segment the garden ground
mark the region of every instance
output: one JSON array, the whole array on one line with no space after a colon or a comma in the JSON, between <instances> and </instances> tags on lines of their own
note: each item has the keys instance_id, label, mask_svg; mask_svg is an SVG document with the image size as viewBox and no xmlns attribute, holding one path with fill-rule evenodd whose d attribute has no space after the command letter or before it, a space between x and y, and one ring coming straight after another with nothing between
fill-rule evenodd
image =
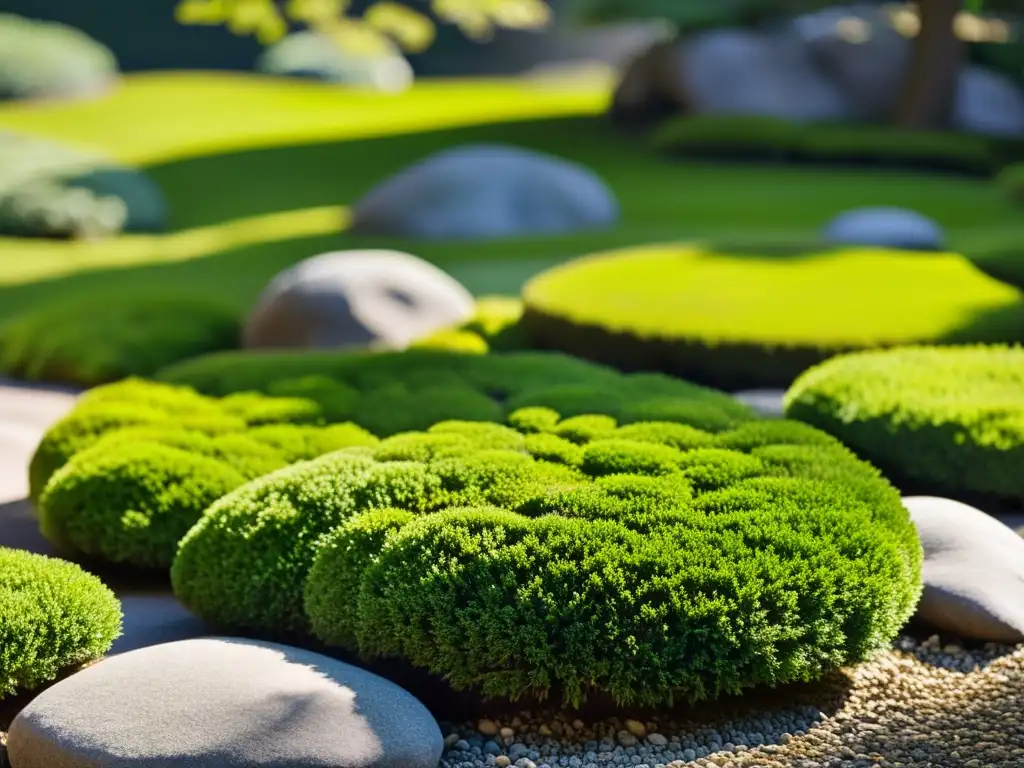
<instances>
[{"instance_id":1,"label":"garden ground","mask_svg":"<svg viewBox=\"0 0 1024 768\"><path fill-rule=\"evenodd\" d=\"M864 204L911 207L936 219L947 228L951 247L968 253L1024 229L1011 201L987 180L894 172L686 163L665 160L639 137L619 133L599 116L608 97L600 88L575 90L527 81L430 83L399 96L354 95L316 84L294 84L240 75L165 74L128 77L120 90L100 101L67 105L33 105L0 107L0 126L99 149L122 161L142 164L166 194L172 211L172 231L161 236L127 235L109 242L0 241L0 322L42 303L75 296L178 288L224 300L244 313L270 277L286 266L321 251L357 247L403 248L444 267L476 294L516 293L526 279L544 268L596 250L648 243L700 239L761 244L807 242L837 212ZM593 168L608 181L623 205L623 222L612 231L488 243L418 243L345 235L346 206L387 176L436 149L476 142L512 143L565 157Z\"/></svg>"}]
</instances>

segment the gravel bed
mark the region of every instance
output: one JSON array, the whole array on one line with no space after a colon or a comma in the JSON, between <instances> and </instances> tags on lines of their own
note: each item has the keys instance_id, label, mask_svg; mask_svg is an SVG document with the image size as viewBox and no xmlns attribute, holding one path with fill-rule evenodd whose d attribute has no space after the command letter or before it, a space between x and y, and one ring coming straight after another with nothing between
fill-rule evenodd
<instances>
[{"instance_id":1,"label":"gravel bed","mask_svg":"<svg viewBox=\"0 0 1024 768\"><path fill-rule=\"evenodd\" d=\"M747 696L723 705L697 706L674 718L609 719L588 723L558 715L533 715L526 711L513 718L485 719L459 726L445 726L446 750L439 768L602 768L609 765L642 768L750 768L868 768L872 766L899 766L903 768L1018 768L1024 764L1024 646L1008 647L991 644L971 649L942 643L937 636L923 641L903 636L890 650L817 684L790 688L773 703L752 705Z\"/></svg>"}]
</instances>

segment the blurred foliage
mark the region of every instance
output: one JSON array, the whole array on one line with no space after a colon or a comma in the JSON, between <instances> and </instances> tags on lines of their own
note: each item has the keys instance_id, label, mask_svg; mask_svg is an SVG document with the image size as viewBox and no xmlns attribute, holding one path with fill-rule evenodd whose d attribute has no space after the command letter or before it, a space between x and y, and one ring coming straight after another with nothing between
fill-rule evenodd
<instances>
[{"instance_id":1,"label":"blurred foliage","mask_svg":"<svg viewBox=\"0 0 1024 768\"><path fill-rule=\"evenodd\" d=\"M430 47L435 37L435 20L456 26L471 39L487 40L496 28L535 29L545 26L550 20L551 12L546 0L429 0L430 15L416 10L404 3L376 0L360 16L354 13L351 0L289 0L279 3L274 0L180 0L175 12L179 23L198 25L225 25L233 34L254 36L264 45L272 44L285 37L294 25L307 28L330 38L346 51L371 55L390 51L396 46L409 53L419 53Z\"/></svg>"}]
</instances>

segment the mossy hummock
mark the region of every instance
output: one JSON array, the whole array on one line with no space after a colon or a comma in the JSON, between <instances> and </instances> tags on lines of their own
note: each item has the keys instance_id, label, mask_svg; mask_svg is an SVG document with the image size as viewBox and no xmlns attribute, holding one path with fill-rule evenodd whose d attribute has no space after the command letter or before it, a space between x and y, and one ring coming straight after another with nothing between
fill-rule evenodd
<instances>
[{"instance_id":1,"label":"mossy hummock","mask_svg":"<svg viewBox=\"0 0 1024 768\"><path fill-rule=\"evenodd\" d=\"M383 440L374 450L344 451L290 467L241 487L217 501L183 540L171 570L175 593L195 613L220 624L275 635L313 632L320 640L372 658L398 657L446 678L453 686L502 697L557 696L574 705L598 691L625 705L714 698L756 685L814 680L832 668L856 661L890 641L912 612L920 591L921 544L894 488L831 437L798 422L751 422L723 429L668 423L620 425L602 416L566 419L532 407L509 419L529 433L498 425L449 423Z\"/></svg>"},{"instance_id":2,"label":"mossy hummock","mask_svg":"<svg viewBox=\"0 0 1024 768\"><path fill-rule=\"evenodd\" d=\"M866 349L928 343L1012 342L1024 338L1024 306L1019 291L984 274L957 254L927 254L868 248L849 248L763 256L753 252L720 253L683 245L666 245L597 254L552 269L532 279L524 289L526 308L523 322L536 345L629 370L657 370L725 389L786 387L806 369L834 355Z\"/></svg>"},{"instance_id":3,"label":"mossy hummock","mask_svg":"<svg viewBox=\"0 0 1024 768\"><path fill-rule=\"evenodd\" d=\"M279 354L225 353L204 356L166 368L156 375L160 381L193 387L211 396L224 396L244 389L314 399L333 420L350 420L380 437L428 428L444 420L504 422L511 413L528 406L551 407L564 417L597 413L628 423L638 421L686 421L721 429L753 418L751 410L722 393L663 375L624 375L613 369L553 352L521 352L469 354L423 349L392 353L342 354L333 351Z\"/></svg>"},{"instance_id":4,"label":"mossy hummock","mask_svg":"<svg viewBox=\"0 0 1024 768\"><path fill-rule=\"evenodd\" d=\"M57 678L60 673L98 658L108 651L121 632L122 616L118 599L98 579L71 563L18 550L0 548L0 700L11 695L32 690Z\"/></svg>"},{"instance_id":5,"label":"mossy hummock","mask_svg":"<svg viewBox=\"0 0 1024 768\"><path fill-rule=\"evenodd\" d=\"M912 348L862 353L835 358L804 373L786 394L786 413L832 434L908 491L1024 507L1024 347L971 346L952 348Z\"/></svg>"}]
</instances>

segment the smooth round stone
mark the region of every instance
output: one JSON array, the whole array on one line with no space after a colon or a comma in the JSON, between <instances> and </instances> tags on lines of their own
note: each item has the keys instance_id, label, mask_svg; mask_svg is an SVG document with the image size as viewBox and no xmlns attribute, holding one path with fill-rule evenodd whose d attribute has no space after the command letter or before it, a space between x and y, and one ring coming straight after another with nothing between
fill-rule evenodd
<instances>
[{"instance_id":1,"label":"smooth round stone","mask_svg":"<svg viewBox=\"0 0 1024 768\"><path fill-rule=\"evenodd\" d=\"M271 643L216 637L164 644L108 658L51 687L29 704L12 723L8 738L9 759L15 768L226 768L237 766L285 768L436 768L444 745L438 725L423 705L400 687L358 668L315 653Z\"/></svg>"},{"instance_id":2,"label":"smooth round stone","mask_svg":"<svg viewBox=\"0 0 1024 768\"><path fill-rule=\"evenodd\" d=\"M846 211L833 219L825 226L822 237L826 242L836 245L868 246L906 250L941 251L945 248L945 235L941 227L931 219L917 212L895 207L868 207Z\"/></svg>"},{"instance_id":3,"label":"smooth round stone","mask_svg":"<svg viewBox=\"0 0 1024 768\"><path fill-rule=\"evenodd\" d=\"M982 511L957 501L934 497L910 497L903 500L918 531L924 550L922 574L924 589L915 617L939 629L965 637L993 642L1016 643L1024 641L1024 540L1012 529Z\"/></svg>"},{"instance_id":4,"label":"smooth round stone","mask_svg":"<svg viewBox=\"0 0 1024 768\"><path fill-rule=\"evenodd\" d=\"M378 185L354 206L352 232L363 234L457 240L492 239L534 235L551 235L611 227L619 218L619 204L605 182L588 169L559 158L511 146L493 145L467 145L432 155Z\"/></svg>"},{"instance_id":5,"label":"smooth round stone","mask_svg":"<svg viewBox=\"0 0 1024 768\"><path fill-rule=\"evenodd\" d=\"M260 296L246 323L243 338L244 347L262 349L359 348L400 349L441 329L457 325L471 318L475 311L475 299L459 282L429 262L407 253L387 250L355 250L324 253L301 262L276 276Z\"/></svg>"}]
</instances>

